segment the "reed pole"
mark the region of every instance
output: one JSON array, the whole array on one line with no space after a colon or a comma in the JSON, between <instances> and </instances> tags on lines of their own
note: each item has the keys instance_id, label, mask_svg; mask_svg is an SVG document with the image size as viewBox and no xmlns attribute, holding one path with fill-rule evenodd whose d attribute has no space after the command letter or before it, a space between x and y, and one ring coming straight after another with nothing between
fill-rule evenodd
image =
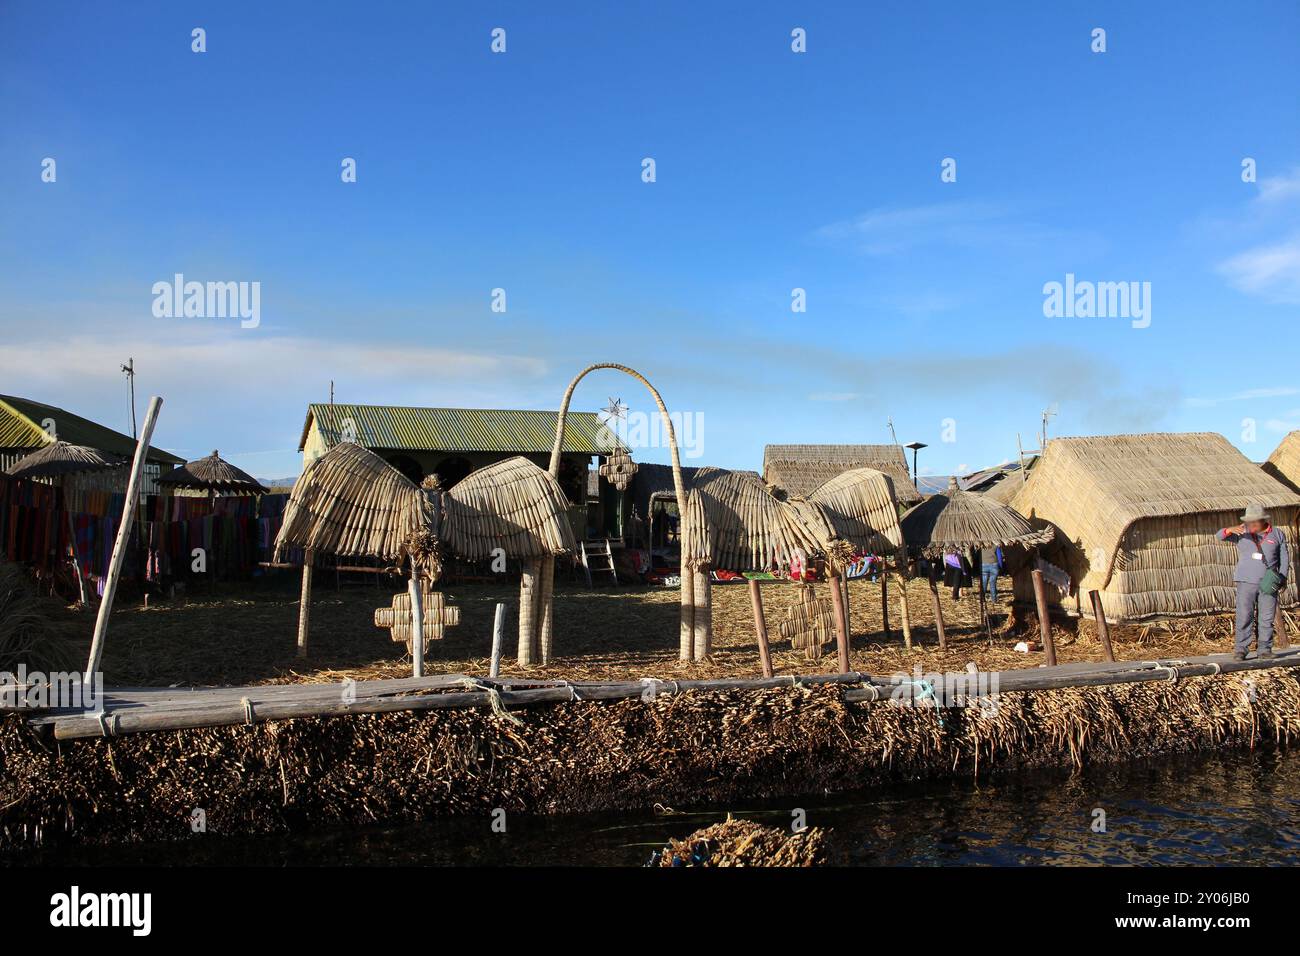
<instances>
[{"instance_id":1,"label":"reed pole","mask_svg":"<svg viewBox=\"0 0 1300 956\"><path fill-rule=\"evenodd\" d=\"M413 676L417 678L423 677L424 647L424 619L420 573L413 555L410 560L411 572L408 587L411 605L411 617L412 639L411 647Z\"/></svg>"},{"instance_id":2,"label":"reed pole","mask_svg":"<svg viewBox=\"0 0 1300 956\"><path fill-rule=\"evenodd\" d=\"M123 512L106 579L103 597L99 606L86 670L82 680L92 680L99 667L108 628L112 607L139 501L139 490L152 434L163 400L158 396L152 396L147 411L143 429L138 440L126 492Z\"/></svg>"},{"instance_id":3,"label":"reed pole","mask_svg":"<svg viewBox=\"0 0 1300 956\"><path fill-rule=\"evenodd\" d=\"M907 591L907 582L900 572L898 576L898 585L901 626L906 649L910 651L913 647L909 607Z\"/></svg>"},{"instance_id":4,"label":"reed pole","mask_svg":"<svg viewBox=\"0 0 1300 956\"><path fill-rule=\"evenodd\" d=\"M312 574L314 555L313 549L304 549L297 642L297 657L306 659L307 655L312 579Z\"/></svg>"},{"instance_id":5,"label":"reed pole","mask_svg":"<svg viewBox=\"0 0 1300 956\"><path fill-rule=\"evenodd\" d=\"M489 676L494 678L499 676L500 667L503 647L504 631L505 604L498 602L495 608L491 657Z\"/></svg>"}]
</instances>

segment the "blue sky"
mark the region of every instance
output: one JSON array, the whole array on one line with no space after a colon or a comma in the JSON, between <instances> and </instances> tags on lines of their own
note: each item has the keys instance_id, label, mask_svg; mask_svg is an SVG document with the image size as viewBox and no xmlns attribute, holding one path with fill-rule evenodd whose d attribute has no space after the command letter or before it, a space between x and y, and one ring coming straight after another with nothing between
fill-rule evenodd
<instances>
[{"instance_id":1,"label":"blue sky","mask_svg":"<svg viewBox=\"0 0 1300 956\"><path fill-rule=\"evenodd\" d=\"M1300 5L1293 2L1224 4L860 3L447 4L43 4L6 0L0 21L0 391L49 401L123 429L129 420L120 362L135 357L139 394L165 397L156 443L191 458L214 449L262 477L297 473L296 444L308 402L326 400L331 378L340 402L554 408L568 379L588 361L622 361L651 377L672 409L704 418L700 463L758 469L765 442L871 442L921 439L923 472L976 469L1008 458L1051 406L1053 434L1214 429L1260 460L1300 418L1293 340L1300 301ZM178 272L193 280L260 282L260 325L223 318L156 318L151 287ZM1043 287L1070 274L1087 281L1151 283L1149 328L1124 318L1046 318ZM641 386L608 371L583 382L574 407L596 411L612 396L649 411ZM340 181L343 157L357 160L357 183ZM207 53L191 52L192 28L206 29ZM490 311L492 289L506 289L507 312ZM506 29L506 53L489 50L494 27ZM807 53L791 51L793 28L807 30ZM807 312L791 312L793 288L806 289ZM957 181L941 182L943 159L956 159ZM1241 181L1245 157L1256 161L1258 182ZM41 181L44 158L56 159L57 181ZM642 182L643 158L655 159L657 181ZM1094 28L1106 30L1106 52L1092 52Z\"/></svg>"}]
</instances>

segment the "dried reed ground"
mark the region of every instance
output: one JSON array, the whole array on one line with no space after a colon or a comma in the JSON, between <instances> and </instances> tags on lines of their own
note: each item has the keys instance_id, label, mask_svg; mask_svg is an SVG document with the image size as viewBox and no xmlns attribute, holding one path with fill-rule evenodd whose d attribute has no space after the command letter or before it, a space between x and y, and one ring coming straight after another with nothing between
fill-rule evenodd
<instances>
[{"instance_id":1,"label":"dried reed ground","mask_svg":"<svg viewBox=\"0 0 1300 956\"><path fill-rule=\"evenodd\" d=\"M994 715L975 708L958 710L846 704L835 687L665 696L649 701L580 702L519 710L519 726L484 710L360 715L56 743L12 717L0 721L0 845L17 846L52 839L99 842L187 839L191 809L205 808L209 833L251 834L368 823L414 821L447 813L566 812L674 807L876 786L891 780L1134 759L1153 754L1294 740L1300 733L1300 684L1291 671L1003 696ZM371 624L372 609L397 588L317 589L309 667L294 659L296 601L274 586L248 596L193 597L187 605L121 609L114 615L105 662L112 684L151 684L326 680L404 675L399 648ZM716 655L705 664L676 661L677 591L565 591L557 597L558 661L528 674L571 678L753 675L759 671L745 587L715 588ZM974 626L976 602L944 599L950 622L948 652L938 653L928 618L928 588L916 581L911 588L917 650L879 644L879 586L856 582L852 588L855 669L874 673L959 668L972 659L982 667L1035 666L1042 656L1016 653L1004 632L991 648ZM493 604L513 598L512 588L483 585L448 589L465 622L431 653L431 669L484 674ZM1182 657L1227 649L1230 624L1223 617L1118 632L1120 658ZM1081 638L1057 627L1061 660L1099 659L1101 651L1085 623ZM813 662L778 644L774 658L779 673L833 670L834 656ZM794 592L788 585L764 586L771 630Z\"/></svg>"},{"instance_id":2,"label":"dried reed ground","mask_svg":"<svg viewBox=\"0 0 1300 956\"><path fill-rule=\"evenodd\" d=\"M402 584L395 578L334 586L332 575L321 572L313 596L308 659L295 657L298 602L293 575L243 586L219 586L211 595L202 588L175 603L121 606L113 615L103 665L109 685L210 685L362 679L410 676L405 648L373 625L373 609L389 603ZM429 649L427 671L484 675L488 670L494 605L499 600L507 605L503 675L570 679L699 678L759 675L760 668L747 588L741 583L713 587L714 654L704 663L678 661L678 593L676 589L606 588L591 591L556 581L556 656L551 664L522 671L514 663L517 640L517 585L448 585L448 601L461 609L462 623ZM1025 633L1011 632L1008 596L1003 596L996 611L992 647L978 625L978 596L970 592L957 603L941 589L948 639L945 653L938 650L928 585L916 580L908 585L915 649L909 654L903 649L895 587L891 584L892 640L886 644L882 633L879 584L851 582L852 668L882 676L920 666L924 671L959 670L972 661L983 669L1037 667L1044 655L1013 650L1018 639L1038 636L1032 611ZM1231 616L1220 615L1111 630L1118 659L1191 656L1231 651ZM823 673L837 669L833 643L820 660L811 661L779 639L777 625L796 596L792 584L773 582L762 587L776 673ZM1060 662L1103 659L1091 622L1055 622L1054 630ZM94 617L82 614L87 647ZM818 596L828 596L827 585L817 585Z\"/></svg>"}]
</instances>

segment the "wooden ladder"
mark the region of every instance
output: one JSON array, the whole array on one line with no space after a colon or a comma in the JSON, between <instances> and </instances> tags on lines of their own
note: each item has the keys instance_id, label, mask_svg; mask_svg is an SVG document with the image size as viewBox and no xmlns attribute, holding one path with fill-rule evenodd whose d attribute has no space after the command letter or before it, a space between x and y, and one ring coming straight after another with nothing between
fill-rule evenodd
<instances>
[{"instance_id":1,"label":"wooden ladder","mask_svg":"<svg viewBox=\"0 0 1300 956\"><path fill-rule=\"evenodd\" d=\"M610 542L607 536L602 541L589 543L584 541L580 543L580 556L588 588L594 587L593 574L610 574L613 586L618 587L617 575Z\"/></svg>"}]
</instances>

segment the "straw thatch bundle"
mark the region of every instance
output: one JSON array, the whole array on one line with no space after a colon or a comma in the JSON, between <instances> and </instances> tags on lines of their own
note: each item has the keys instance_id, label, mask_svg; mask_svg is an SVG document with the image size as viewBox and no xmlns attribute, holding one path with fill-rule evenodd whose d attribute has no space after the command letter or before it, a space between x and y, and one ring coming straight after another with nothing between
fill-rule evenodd
<instances>
[{"instance_id":1,"label":"straw thatch bundle","mask_svg":"<svg viewBox=\"0 0 1300 956\"><path fill-rule=\"evenodd\" d=\"M403 554L403 544L424 525L420 491L412 482L377 455L359 445L347 442L338 444L307 466L293 487L276 544L277 562L289 547L342 556L396 560Z\"/></svg>"},{"instance_id":2,"label":"straw thatch bundle","mask_svg":"<svg viewBox=\"0 0 1300 956\"><path fill-rule=\"evenodd\" d=\"M71 444L60 439L18 460L7 469L7 474L15 478L51 478L74 474L119 468L124 463L122 459L91 447Z\"/></svg>"},{"instance_id":3,"label":"straw thatch bundle","mask_svg":"<svg viewBox=\"0 0 1300 956\"><path fill-rule=\"evenodd\" d=\"M1270 456L1264 466L1264 470L1296 491L1300 491L1300 430L1294 430L1287 435Z\"/></svg>"},{"instance_id":4,"label":"straw thatch bundle","mask_svg":"<svg viewBox=\"0 0 1300 956\"><path fill-rule=\"evenodd\" d=\"M156 480L160 486L178 489L203 490L221 492L227 494L259 495L268 493L268 489L250 475L220 458L215 449L210 456L188 462Z\"/></svg>"},{"instance_id":5,"label":"straw thatch bundle","mask_svg":"<svg viewBox=\"0 0 1300 956\"><path fill-rule=\"evenodd\" d=\"M575 547L566 498L556 479L523 457L509 458L474 472L445 493L434 487L425 492L373 452L353 443L341 443L308 466L293 488L277 543L277 555L293 547L342 556L369 557L395 561L410 557L432 571L439 566L436 556L440 543L467 561L491 558L493 549L503 548L508 558L529 559L571 552Z\"/></svg>"},{"instance_id":6,"label":"straw thatch bundle","mask_svg":"<svg viewBox=\"0 0 1300 956\"><path fill-rule=\"evenodd\" d=\"M703 569L713 568L737 571L760 570L788 562L798 550L807 550L809 542L799 534L798 526L786 516L787 506L775 498L754 474L713 468L700 468L693 478L683 522L683 565Z\"/></svg>"},{"instance_id":7,"label":"straw thatch bundle","mask_svg":"<svg viewBox=\"0 0 1300 956\"><path fill-rule=\"evenodd\" d=\"M662 852L656 853L650 865L661 867L697 866L710 867L807 867L827 865L832 861L828 846L828 831L817 827L809 827L793 833L778 828L765 826L752 821L729 818L723 822L698 830L681 840L671 840Z\"/></svg>"},{"instance_id":8,"label":"straw thatch bundle","mask_svg":"<svg viewBox=\"0 0 1300 956\"><path fill-rule=\"evenodd\" d=\"M442 535L454 552L469 561L489 558L495 548L501 548L512 558L527 559L571 553L577 548L568 516L568 500L557 480L547 472L521 456L497 462L473 472L444 495Z\"/></svg>"},{"instance_id":9,"label":"straw thatch bundle","mask_svg":"<svg viewBox=\"0 0 1300 956\"><path fill-rule=\"evenodd\" d=\"M849 470L871 469L889 476L894 486L895 498L906 507L922 499L911 478L902 447L896 444L862 445L791 444L765 446L763 478L785 497L809 497L814 490Z\"/></svg>"},{"instance_id":10,"label":"straw thatch bundle","mask_svg":"<svg viewBox=\"0 0 1300 956\"><path fill-rule=\"evenodd\" d=\"M1254 501L1271 511L1274 523L1295 538L1300 496L1253 464L1221 435L1210 433L1128 435L1053 439L1012 506L1038 528L1049 522L1060 532L1043 553L1049 561L1068 570L1081 596L1098 589L1106 616L1114 622L1232 609L1235 604L1233 577L1238 552L1215 537L1219 528L1238 525L1243 508ZM1027 574L1016 578L1017 598L1033 599ZM1283 595L1284 607L1297 603L1295 574Z\"/></svg>"},{"instance_id":11,"label":"straw thatch bundle","mask_svg":"<svg viewBox=\"0 0 1300 956\"><path fill-rule=\"evenodd\" d=\"M947 492L933 495L906 513L901 520L902 532L910 548L919 548L932 558L949 549L961 551L985 547L1033 546L1051 541L1053 530L1050 525L1036 529L1020 514L984 495L960 490L956 478L951 478Z\"/></svg>"},{"instance_id":12,"label":"straw thatch bundle","mask_svg":"<svg viewBox=\"0 0 1300 956\"><path fill-rule=\"evenodd\" d=\"M796 518L817 549L828 555L850 551L896 556L903 550L904 536L899 520L893 480L882 472L867 468L858 468L843 472L820 486L805 499L792 499L790 514Z\"/></svg>"}]
</instances>

